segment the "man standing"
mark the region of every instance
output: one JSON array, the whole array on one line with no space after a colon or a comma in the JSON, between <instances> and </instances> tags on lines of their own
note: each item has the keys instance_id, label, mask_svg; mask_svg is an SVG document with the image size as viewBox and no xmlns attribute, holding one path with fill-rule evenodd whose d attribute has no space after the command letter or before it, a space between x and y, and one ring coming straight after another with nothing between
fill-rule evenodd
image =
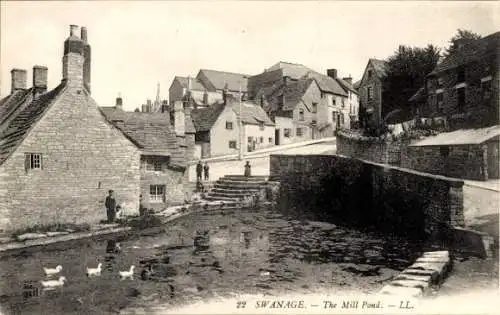
<instances>
[{"instance_id":1,"label":"man standing","mask_svg":"<svg viewBox=\"0 0 500 315\"><path fill-rule=\"evenodd\" d=\"M246 161L246 163L244 167L244 176L246 177L250 177L251 175L251 166L249 162L250 161Z\"/></svg>"},{"instance_id":2,"label":"man standing","mask_svg":"<svg viewBox=\"0 0 500 315\"><path fill-rule=\"evenodd\" d=\"M202 161L199 161L196 167L197 181L201 181L202 179L203 166L201 162Z\"/></svg>"},{"instance_id":3,"label":"man standing","mask_svg":"<svg viewBox=\"0 0 500 315\"><path fill-rule=\"evenodd\" d=\"M106 198L105 204L107 212L108 223L113 223L116 213L116 201L114 197L114 194L113 190L109 190L109 194Z\"/></svg>"},{"instance_id":4,"label":"man standing","mask_svg":"<svg viewBox=\"0 0 500 315\"><path fill-rule=\"evenodd\" d=\"M209 167L207 162L206 161L203 170L204 168L204 180L207 181L209 180Z\"/></svg>"}]
</instances>

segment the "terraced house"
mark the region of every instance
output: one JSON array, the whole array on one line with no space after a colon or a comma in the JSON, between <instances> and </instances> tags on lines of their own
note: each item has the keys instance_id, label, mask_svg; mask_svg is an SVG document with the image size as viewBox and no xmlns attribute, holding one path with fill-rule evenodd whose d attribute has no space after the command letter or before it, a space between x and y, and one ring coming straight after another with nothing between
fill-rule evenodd
<instances>
[{"instance_id":1,"label":"terraced house","mask_svg":"<svg viewBox=\"0 0 500 315\"><path fill-rule=\"evenodd\" d=\"M249 78L249 97L253 99L260 104L276 124L275 137L275 143L278 145L330 136L334 135L335 130L342 128L350 128L352 123L357 122L358 112L358 99L357 92L353 87L351 78L338 78L336 69L329 69L326 76L302 65L283 62L279 62L260 74Z\"/></svg>"},{"instance_id":2,"label":"terraced house","mask_svg":"<svg viewBox=\"0 0 500 315\"><path fill-rule=\"evenodd\" d=\"M140 149L126 136L106 120L90 94L90 46L87 41L87 30L82 27L80 36L77 26L70 26L70 35L65 41L62 62L62 79L60 85L47 92L48 68L33 66L33 86L27 89L27 70L12 69L11 94L0 100L0 229L5 231L17 229L37 224L97 222L105 218L104 199L109 189L114 190L126 214L139 211Z\"/></svg>"}]
</instances>

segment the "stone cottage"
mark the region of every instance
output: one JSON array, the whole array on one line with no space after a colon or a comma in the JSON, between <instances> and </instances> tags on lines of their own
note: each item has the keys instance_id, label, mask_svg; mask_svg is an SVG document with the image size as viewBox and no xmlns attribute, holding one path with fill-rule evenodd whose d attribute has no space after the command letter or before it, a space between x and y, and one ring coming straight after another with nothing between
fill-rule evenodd
<instances>
[{"instance_id":1,"label":"stone cottage","mask_svg":"<svg viewBox=\"0 0 500 315\"><path fill-rule=\"evenodd\" d=\"M361 81L358 83L358 87L360 107L360 111L362 118L362 123L366 124L369 123L375 126L379 125L388 111L383 109L384 91L385 93L384 84L384 80L387 74L388 69L388 65L386 61L375 59L369 59L364 71Z\"/></svg>"},{"instance_id":2,"label":"stone cottage","mask_svg":"<svg viewBox=\"0 0 500 315\"><path fill-rule=\"evenodd\" d=\"M27 89L27 71L18 69L12 69L11 93L0 101L0 230L9 231L36 225L47 225L57 223L95 223L106 218L104 200L109 189L113 189L125 214L138 212L140 189L140 151L134 142L106 120L90 93L90 46L87 41L87 31L82 26L80 36L77 26L71 25L69 37L65 40L62 62L62 81L56 88L47 91L48 68L38 66L33 67L33 86Z\"/></svg>"}]
</instances>

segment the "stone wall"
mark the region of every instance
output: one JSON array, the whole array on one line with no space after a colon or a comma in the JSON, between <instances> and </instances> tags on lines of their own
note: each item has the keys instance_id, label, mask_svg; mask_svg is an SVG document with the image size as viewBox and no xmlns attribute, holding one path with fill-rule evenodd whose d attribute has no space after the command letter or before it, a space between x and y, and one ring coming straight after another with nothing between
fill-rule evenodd
<instances>
[{"instance_id":1,"label":"stone wall","mask_svg":"<svg viewBox=\"0 0 500 315\"><path fill-rule=\"evenodd\" d=\"M414 169L423 172L458 178L477 180L488 180L487 168L488 169L487 163L486 146L478 145L457 145L455 146L409 146L404 149L401 158L401 167Z\"/></svg>"},{"instance_id":2,"label":"stone wall","mask_svg":"<svg viewBox=\"0 0 500 315\"><path fill-rule=\"evenodd\" d=\"M280 194L279 207L284 211L292 211L306 216L313 215L316 220L318 215L323 219L364 228L372 227L383 231L419 240L428 238L439 239L444 238L445 227L464 225L462 181L417 172L411 170L338 156L316 155L312 156L272 155L270 161L270 179L280 181Z\"/></svg>"},{"instance_id":3,"label":"stone wall","mask_svg":"<svg viewBox=\"0 0 500 315\"><path fill-rule=\"evenodd\" d=\"M347 135L342 132L337 132L337 153L340 155L371 161L379 163L395 165L399 165L401 160L401 151L407 144L407 142L376 138L372 137L366 137Z\"/></svg>"}]
</instances>

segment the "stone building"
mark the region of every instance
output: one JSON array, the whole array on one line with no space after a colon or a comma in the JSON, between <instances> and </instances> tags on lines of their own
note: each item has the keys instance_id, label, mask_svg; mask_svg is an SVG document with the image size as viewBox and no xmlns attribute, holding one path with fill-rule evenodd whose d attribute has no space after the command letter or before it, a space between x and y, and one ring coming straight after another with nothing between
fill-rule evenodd
<instances>
[{"instance_id":1,"label":"stone building","mask_svg":"<svg viewBox=\"0 0 500 315\"><path fill-rule=\"evenodd\" d=\"M387 112L383 107L383 102L385 94L384 85L384 80L387 74L388 66L386 61L375 59L369 59L364 71L364 73L358 87L360 107L360 113L364 121L361 123L370 123L375 126L379 125Z\"/></svg>"},{"instance_id":2,"label":"stone building","mask_svg":"<svg viewBox=\"0 0 500 315\"><path fill-rule=\"evenodd\" d=\"M302 65L284 62L279 62L259 75L250 77L248 83L249 97L261 105L268 114L276 123L276 144L281 144L333 136L336 130L340 128L350 128L352 123L357 122L358 112L358 97L357 92L352 85L352 78L338 78L336 69L329 69L326 76Z\"/></svg>"},{"instance_id":3,"label":"stone building","mask_svg":"<svg viewBox=\"0 0 500 315\"><path fill-rule=\"evenodd\" d=\"M218 102L207 108L195 109L192 112L193 123L196 131L195 142L196 140L196 157L203 158L234 154L238 154L241 148L241 153L251 152L258 149L274 146L275 125L261 107L249 101L241 101L232 96L228 90L224 95L222 102ZM239 122L241 116L241 131Z\"/></svg>"},{"instance_id":4,"label":"stone building","mask_svg":"<svg viewBox=\"0 0 500 315\"><path fill-rule=\"evenodd\" d=\"M462 128L472 128L485 127L499 124L499 115L500 99L499 94L500 80L499 71L500 31L477 40L470 40L462 41L457 51L443 60L428 76L426 85L419 95L415 95L412 99L418 106L422 117L443 117L449 130L454 130Z\"/></svg>"},{"instance_id":5,"label":"stone building","mask_svg":"<svg viewBox=\"0 0 500 315\"><path fill-rule=\"evenodd\" d=\"M33 67L33 87L27 87L27 71L17 69L12 70L11 94L0 100L0 230L9 231L36 225L47 225L57 223L96 223L106 218L104 200L109 189L113 189L125 215L138 212L140 189L140 151L133 141L106 120L90 95L90 46L87 42L87 31L83 27L79 36L77 26L71 25L70 35L65 41L62 62L62 81L56 88L47 91L48 68L38 66Z\"/></svg>"},{"instance_id":6,"label":"stone building","mask_svg":"<svg viewBox=\"0 0 500 315\"><path fill-rule=\"evenodd\" d=\"M193 160L194 150L194 128L189 128L190 116L190 108L184 109L182 117L177 119L186 119L188 123L178 124L176 131L170 123L170 115L167 111L163 113L139 112L127 112L122 110L122 98L117 98L116 107L100 107L106 119L110 122L134 143L140 151L140 190L144 201L148 203L148 207L157 210L170 205L183 203L187 196L186 184L188 180L188 174L186 170L187 162ZM180 126L188 128L180 131Z\"/></svg>"}]
</instances>

